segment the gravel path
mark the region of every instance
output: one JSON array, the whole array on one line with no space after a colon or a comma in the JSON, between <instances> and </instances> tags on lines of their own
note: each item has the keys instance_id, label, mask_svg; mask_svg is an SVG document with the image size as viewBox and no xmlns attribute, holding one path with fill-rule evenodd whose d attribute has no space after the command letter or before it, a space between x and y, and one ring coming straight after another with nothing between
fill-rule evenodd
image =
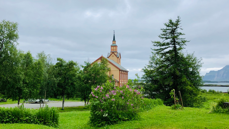
<instances>
[{"instance_id":1,"label":"gravel path","mask_svg":"<svg viewBox=\"0 0 229 129\"><path fill-rule=\"evenodd\" d=\"M84 106L84 102L65 102L64 105L64 107L71 107L80 106ZM62 107L62 101L51 101L46 104L50 107ZM40 104L26 104L25 102L24 107L27 108L31 108L36 109L40 108L40 105ZM16 106L17 108L17 104L6 104L4 105L0 105L0 107L14 107ZM43 104L41 104L41 106L43 106Z\"/></svg>"}]
</instances>

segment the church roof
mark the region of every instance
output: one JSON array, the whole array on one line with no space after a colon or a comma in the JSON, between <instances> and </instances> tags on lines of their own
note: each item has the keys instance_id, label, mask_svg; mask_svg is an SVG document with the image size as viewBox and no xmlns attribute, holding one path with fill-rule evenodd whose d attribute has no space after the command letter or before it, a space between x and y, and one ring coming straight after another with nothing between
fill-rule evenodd
<instances>
[{"instance_id":1,"label":"church roof","mask_svg":"<svg viewBox=\"0 0 229 129\"><path fill-rule=\"evenodd\" d=\"M123 71L127 71L127 72L129 71L114 61L108 58L102 56L100 57L92 63L92 64L98 60L102 58L104 58L108 60L108 62L109 62L113 65L119 69Z\"/></svg>"},{"instance_id":2,"label":"church roof","mask_svg":"<svg viewBox=\"0 0 229 129\"><path fill-rule=\"evenodd\" d=\"M106 58L107 60L115 65L120 69L124 71L129 71L114 61L108 58Z\"/></svg>"}]
</instances>

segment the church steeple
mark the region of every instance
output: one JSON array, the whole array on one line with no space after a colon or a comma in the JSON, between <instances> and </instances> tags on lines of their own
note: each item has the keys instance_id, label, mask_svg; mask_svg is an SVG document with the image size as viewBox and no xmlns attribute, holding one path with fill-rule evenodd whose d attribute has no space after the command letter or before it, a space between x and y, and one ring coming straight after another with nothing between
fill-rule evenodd
<instances>
[{"instance_id":1,"label":"church steeple","mask_svg":"<svg viewBox=\"0 0 229 129\"><path fill-rule=\"evenodd\" d=\"M113 60L117 63L121 65L121 55L122 54L118 53L118 47L116 43L115 36L115 31L113 31L113 38L111 46L111 50L109 54L108 53L108 58Z\"/></svg>"},{"instance_id":2,"label":"church steeple","mask_svg":"<svg viewBox=\"0 0 229 129\"><path fill-rule=\"evenodd\" d=\"M112 45L116 45L115 34L115 30L113 30L113 36Z\"/></svg>"},{"instance_id":3,"label":"church steeple","mask_svg":"<svg viewBox=\"0 0 229 129\"><path fill-rule=\"evenodd\" d=\"M113 30L113 41L115 41L115 30Z\"/></svg>"}]
</instances>

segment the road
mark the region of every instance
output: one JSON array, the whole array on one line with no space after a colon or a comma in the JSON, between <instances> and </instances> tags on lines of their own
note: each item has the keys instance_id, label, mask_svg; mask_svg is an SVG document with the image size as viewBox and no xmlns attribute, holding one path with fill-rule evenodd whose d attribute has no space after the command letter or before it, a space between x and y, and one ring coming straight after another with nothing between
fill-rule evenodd
<instances>
[{"instance_id":1,"label":"road","mask_svg":"<svg viewBox=\"0 0 229 129\"><path fill-rule=\"evenodd\" d=\"M64 105L64 107L71 107L80 106L84 106L84 102L65 102ZM62 101L51 101L46 104L50 107L62 107ZM31 108L36 109L40 108L40 105L40 104L26 104L25 102L24 107L27 108ZM16 106L17 108L17 104L6 104L4 105L0 105L0 107L14 107ZM43 104L41 104L41 106L43 106Z\"/></svg>"}]
</instances>

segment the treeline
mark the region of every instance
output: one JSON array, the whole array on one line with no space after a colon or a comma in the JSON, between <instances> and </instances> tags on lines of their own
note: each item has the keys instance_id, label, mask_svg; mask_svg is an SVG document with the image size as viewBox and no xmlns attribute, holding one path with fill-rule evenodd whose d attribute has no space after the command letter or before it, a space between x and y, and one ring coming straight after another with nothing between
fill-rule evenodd
<instances>
[{"instance_id":1,"label":"treeline","mask_svg":"<svg viewBox=\"0 0 229 129\"><path fill-rule=\"evenodd\" d=\"M17 100L19 105L21 99L25 99L34 98L34 99L41 98L45 99L51 97L56 98L59 96L63 98L62 110L64 107L64 101L65 97L67 98L80 97L85 103L89 101L89 95L91 92L91 87L99 85L106 82L109 78L106 73L110 70L107 67L107 61L102 59L101 63L95 63L92 65L88 62L81 66L75 61L66 61L61 58L57 58L57 64L52 63L52 59L50 55L45 54L45 52L41 52L36 55L36 58L32 57L32 54L29 52L24 53L23 51L17 49L17 41L19 37L17 27L17 23L15 23L3 20L0 24L0 96L7 99Z\"/></svg>"}]
</instances>

